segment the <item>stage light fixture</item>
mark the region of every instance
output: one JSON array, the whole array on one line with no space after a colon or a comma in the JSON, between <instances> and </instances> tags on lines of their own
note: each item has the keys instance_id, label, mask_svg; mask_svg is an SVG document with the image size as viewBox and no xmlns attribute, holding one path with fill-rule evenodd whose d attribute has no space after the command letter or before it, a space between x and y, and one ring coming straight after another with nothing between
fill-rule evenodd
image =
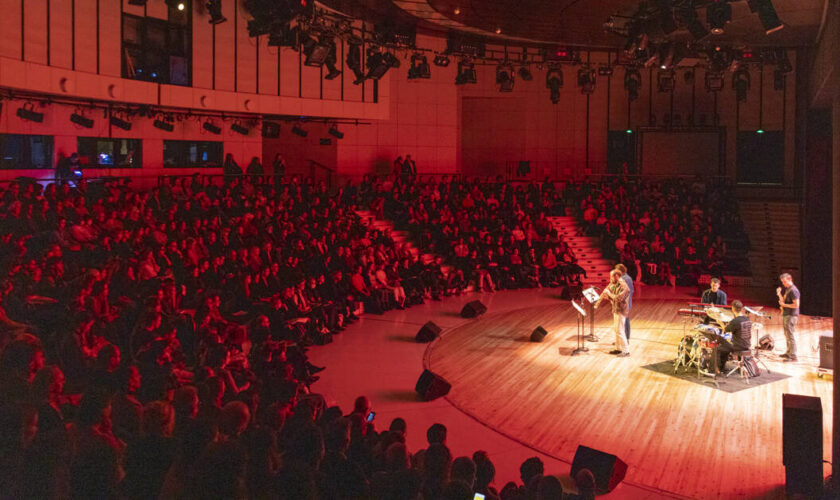
<instances>
[{"instance_id":1,"label":"stage light fixture","mask_svg":"<svg viewBox=\"0 0 840 500\"><path fill-rule=\"evenodd\" d=\"M35 112L32 108L32 104L26 104L17 110L16 114L20 118L24 120L42 123L44 119L44 114L39 112Z\"/></svg>"},{"instance_id":2,"label":"stage light fixture","mask_svg":"<svg viewBox=\"0 0 840 500\"><path fill-rule=\"evenodd\" d=\"M474 63L468 60L461 60L458 64L458 70L455 81L456 85L471 84L477 83L477 74L474 65Z\"/></svg>"},{"instance_id":3,"label":"stage light fixture","mask_svg":"<svg viewBox=\"0 0 840 500\"><path fill-rule=\"evenodd\" d=\"M496 83L499 87L499 92L509 92L513 91L515 80L515 73L512 65L507 63L499 64L496 69Z\"/></svg>"},{"instance_id":4,"label":"stage light fixture","mask_svg":"<svg viewBox=\"0 0 840 500\"><path fill-rule=\"evenodd\" d=\"M78 113L75 112L70 115L70 121L75 124L85 128L92 128L94 124L94 120L86 117Z\"/></svg>"},{"instance_id":5,"label":"stage light fixture","mask_svg":"<svg viewBox=\"0 0 840 500\"><path fill-rule=\"evenodd\" d=\"M321 39L317 40L317 41L310 37L306 37L302 45L305 57L304 64L305 66L314 67L319 67L323 66L330 54L331 45L329 40Z\"/></svg>"},{"instance_id":6,"label":"stage light fixture","mask_svg":"<svg viewBox=\"0 0 840 500\"><path fill-rule=\"evenodd\" d=\"M607 77L613 75L614 71L614 68L610 65L601 65L603 66L599 66L597 71L598 75L598 76L602 76Z\"/></svg>"},{"instance_id":7,"label":"stage light fixture","mask_svg":"<svg viewBox=\"0 0 840 500\"><path fill-rule=\"evenodd\" d=\"M329 43L329 52L323 64L327 67L328 73L323 77L327 80L333 80L339 76L340 76L341 72L336 66L337 58L337 49L335 41L331 38L328 43Z\"/></svg>"},{"instance_id":8,"label":"stage light fixture","mask_svg":"<svg viewBox=\"0 0 840 500\"><path fill-rule=\"evenodd\" d=\"M234 122L231 126L230 129L233 131L242 135L248 135L249 133L249 129L238 122Z\"/></svg>"},{"instance_id":9,"label":"stage light fixture","mask_svg":"<svg viewBox=\"0 0 840 500\"><path fill-rule=\"evenodd\" d=\"M586 95L594 93L596 85L596 81L595 70L589 67L585 67L578 70L577 77L577 83L580 88L582 94Z\"/></svg>"},{"instance_id":10,"label":"stage light fixture","mask_svg":"<svg viewBox=\"0 0 840 500\"><path fill-rule=\"evenodd\" d=\"M677 30L677 25L674 18L673 1L671 0L657 0L659 16L659 23L662 30L666 35L672 33Z\"/></svg>"},{"instance_id":11,"label":"stage light fixture","mask_svg":"<svg viewBox=\"0 0 840 500\"><path fill-rule=\"evenodd\" d=\"M732 21L732 7L728 2L728 0L718 0L707 7L706 13L707 15L707 23L709 24L711 33L715 35L720 35L724 33L725 25Z\"/></svg>"},{"instance_id":12,"label":"stage light fixture","mask_svg":"<svg viewBox=\"0 0 840 500\"><path fill-rule=\"evenodd\" d=\"M746 68L740 68L733 74L732 83L732 87L736 94L736 100L739 102L746 102L748 92L750 88L750 74Z\"/></svg>"},{"instance_id":13,"label":"stage light fixture","mask_svg":"<svg viewBox=\"0 0 840 500\"><path fill-rule=\"evenodd\" d=\"M332 125L328 131L329 135L330 135L338 139L343 139L344 137L344 133L340 131L337 127L337 125Z\"/></svg>"},{"instance_id":14,"label":"stage light fixture","mask_svg":"<svg viewBox=\"0 0 840 500\"><path fill-rule=\"evenodd\" d=\"M425 55L421 54L415 54L411 56L411 66L408 71L408 80L419 79L427 79L431 78L431 73L430 66Z\"/></svg>"},{"instance_id":15,"label":"stage light fixture","mask_svg":"<svg viewBox=\"0 0 840 500\"><path fill-rule=\"evenodd\" d=\"M636 101L639 97L639 93L642 83L642 78L640 72L636 69L630 69L628 68L625 73L624 80L624 87L628 94L629 101Z\"/></svg>"},{"instance_id":16,"label":"stage light fixture","mask_svg":"<svg viewBox=\"0 0 840 500\"><path fill-rule=\"evenodd\" d=\"M345 62L346 66L352 71L355 77L353 83L357 85L363 82L366 77L362 71L362 59L361 44L350 43L348 47Z\"/></svg>"},{"instance_id":17,"label":"stage light fixture","mask_svg":"<svg viewBox=\"0 0 840 500\"><path fill-rule=\"evenodd\" d=\"M705 78L705 87L708 92L717 92L721 91L724 87L724 78L722 74L718 72L706 71Z\"/></svg>"},{"instance_id":18,"label":"stage light fixture","mask_svg":"<svg viewBox=\"0 0 840 500\"><path fill-rule=\"evenodd\" d=\"M280 125L274 122L263 121L262 127L261 134L263 138L269 138L271 139L278 138L280 134Z\"/></svg>"},{"instance_id":19,"label":"stage light fixture","mask_svg":"<svg viewBox=\"0 0 840 500\"><path fill-rule=\"evenodd\" d=\"M166 5L169 7L178 11L183 11L186 9L186 5L185 1L179 0L165 0Z\"/></svg>"},{"instance_id":20,"label":"stage light fixture","mask_svg":"<svg viewBox=\"0 0 840 500\"><path fill-rule=\"evenodd\" d=\"M172 132L174 129L174 124L170 122L159 119L155 119L153 123L154 127L167 132Z\"/></svg>"},{"instance_id":21,"label":"stage light fixture","mask_svg":"<svg viewBox=\"0 0 840 500\"><path fill-rule=\"evenodd\" d=\"M780 19L772 3L772 0L748 0L747 3L752 13L757 13L767 35L783 29L785 25Z\"/></svg>"},{"instance_id":22,"label":"stage light fixture","mask_svg":"<svg viewBox=\"0 0 840 500\"><path fill-rule=\"evenodd\" d=\"M302 128L299 124L295 124L292 128L291 131L292 133L301 137L307 137L308 133L309 132Z\"/></svg>"},{"instance_id":23,"label":"stage light fixture","mask_svg":"<svg viewBox=\"0 0 840 500\"><path fill-rule=\"evenodd\" d=\"M665 71L660 71L657 76L657 87L658 91L662 93L666 93L673 92L675 88L675 80L673 71L667 70Z\"/></svg>"},{"instance_id":24,"label":"stage light fixture","mask_svg":"<svg viewBox=\"0 0 840 500\"><path fill-rule=\"evenodd\" d=\"M560 66L555 67L550 67L546 75L546 86L550 91L550 98L552 103L557 104L560 98L560 90L563 86L563 74Z\"/></svg>"},{"instance_id":25,"label":"stage light fixture","mask_svg":"<svg viewBox=\"0 0 840 500\"><path fill-rule=\"evenodd\" d=\"M219 24L227 21L226 17L222 13L222 9L221 0L208 0L206 7L210 17L209 24Z\"/></svg>"},{"instance_id":26,"label":"stage light fixture","mask_svg":"<svg viewBox=\"0 0 840 500\"><path fill-rule=\"evenodd\" d=\"M131 131L132 123L115 116L111 116L109 121L112 126L119 128L126 131Z\"/></svg>"},{"instance_id":27,"label":"stage light fixture","mask_svg":"<svg viewBox=\"0 0 840 500\"><path fill-rule=\"evenodd\" d=\"M447 67L450 63L450 58L445 55L439 54L435 56L433 60L433 64L440 67Z\"/></svg>"},{"instance_id":28,"label":"stage light fixture","mask_svg":"<svg viewBox=\"0 0 840 500\"><path fill-rule=\"evenodd\" d=\"M519 68L518 73L519 77L524 81L532 81L533 77L533 76L530 70L527 66L523 66Z\"/></svg>"},{"instance_id":29,"label":"stage light fixture","mask_svg":"<svg viewBox=\"0 0 840 500\"><path fill-rule=\"evenodd\" d=\"M221 128L215 125L211 122L206 120L203 124L203 129L213 134L217 135L221 134L222 130Z\"/></svg>"}]
</instances>

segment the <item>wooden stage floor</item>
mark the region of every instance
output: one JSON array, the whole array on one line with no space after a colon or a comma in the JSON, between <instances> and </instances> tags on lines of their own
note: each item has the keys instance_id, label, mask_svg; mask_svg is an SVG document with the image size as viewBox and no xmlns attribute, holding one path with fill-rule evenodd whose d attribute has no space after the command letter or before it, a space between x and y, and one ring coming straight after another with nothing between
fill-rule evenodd
<instances>
[{"instance_id":1,"label":"wooden stage floor","mask_svg":"<svg viewBox=\"0 0 840 500\"><path fill-rule=\"evenodd\" d=\"M831 318L800 317L799 326L800 362L784 364L776 354L763 355L770 370L791 375L785 379L732 393L644 369L645 365L674 359L683 331L683 320L676 312L683 303L665 295L661 298L635 298L632 314L631 357L621 359L608 354L615 336L610 335L611 316L607 307L597 310L595 329L602 342L589 345L590 353L572 357L576 334L575 317L567 301L488 314L448 330L425 352L425 365L448 380L453 386L447 398L453 405L483 424L545 454L570 463L579 444L616 454L630 466L625 481L690 498L782 498L784 479L782 460L782 393L792 393L822 397L825 455L830 453L831 402L832 388L831 377L816 377L818 335L831 333ZM778 314L765 322L765 331L775 336L777 354L784 352L784 339ZM529 343L528 336L538 324L550 332L543 343Z\"/></svg>"}]
</instances>

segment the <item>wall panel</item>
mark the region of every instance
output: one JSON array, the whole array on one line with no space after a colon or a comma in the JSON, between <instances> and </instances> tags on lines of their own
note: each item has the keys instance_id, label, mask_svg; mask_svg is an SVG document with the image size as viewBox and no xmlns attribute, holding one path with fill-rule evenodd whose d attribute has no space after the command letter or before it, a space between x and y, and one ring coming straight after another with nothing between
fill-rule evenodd
<instances>
[{"instance_id":1,"label":"wall panel","mask_svg":"<svg viewBox=\"0 0 840 500\"><path fill-rule=\"evenodd\" d=\"M228 18L227 24L236 21L236 60L237 74L236 91L241 92L256 93L257 69L257 39L249 36L247 28L247 20L251 17L241 2L235 2L234 8L235 12L235 17Z\"/></svg>"},{"instance_id":2,"label":"wall panel","mask_svg":"<svg viewBox=\"0 0 840 500\"><path fill-rule=\"evenodd\" d=\"M65 0L49 0L50 18L50 65L54 67L67 68L72 68L73 59L72 46L73 27L72 22L72 3Z\"/></svg>"},{"instance_id":3,"label":"wall panel","mask_svg":"<svg viewBox=\"0 0 840 500\"><path fill-rule=\"evenodd\" d=\"M207 21L209 18L206 14L203 6L196 2L193 7L192 44L193 55L192 66L192 87L209 89L213 87L213 52L214 48L213 41L213 27Z\"/></svg>"},{"instance_id":4,"label":"wall panel","mask_svg":"<svg viewBox=\"0 0 840 500\"><path fill-rule=\"evenodd\" d=\"M105 75L118 77L121 76L121 11L119 3L111 0L97 0L99 4L99 73Z\"/></svg>"},{"instance_id":5,"label":"wall panel","mask_svg":"<svg viewBox=\"0 0 840 500\"><path fill-rule=\"evenodd\" d=\"M214 74L215 82L214 89L223 90L235 91L234 84L236 67L234 46L235 40L235 26L233 22L235 5L229 1L227 2L222 2L222 7L223 15L229 20L224 23L213 25L215 36L215 70Z\"/></svg>"},{"instance_id":6,"label":"wall panel","mask_svg":"<svg viewBox=\"0 0 840 500\"><path fill-rule=\"evenodd\" d=\"M47 64L47 0L23 0L24 10L24 52L26 61L42 64Z\"/></svg>"},{"instance_id":7,"label":"wall panel","mask_svg":"<svg viewBox=\"0 0 840 500\"><path fill-rule=\"evenodd\" d=\"M75 50L75 70L91 73L96 73L98 53L97 52L97 40L96 31L97 27L96 16L96 6L97 0L74 0L75 4L75 40L74 44Z\"/></svg>"},{"instance_id":8,"label":"wall panel","mask_svg":"<svg viewBox=\"0 0 840 500\"><path fill-rule=\"evenodd\" d=\"M260 94L273 95L277 95L279 90L278 81L278 47L268 47L268 36L258 36L259 45L259 62L258 89Z\"/></svg>"}]
</instances>

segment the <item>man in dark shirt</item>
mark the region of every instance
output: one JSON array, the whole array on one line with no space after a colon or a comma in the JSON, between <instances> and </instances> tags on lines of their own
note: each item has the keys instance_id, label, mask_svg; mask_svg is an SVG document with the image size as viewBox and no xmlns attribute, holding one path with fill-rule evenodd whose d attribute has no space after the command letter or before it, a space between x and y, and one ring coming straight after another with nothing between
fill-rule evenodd
<instances>
[{"instance_id":1,"label":"man in dark shirt","mask_svg":"<svg viewBox=\"0 0 840 500\"><path fill-rule=\"evenodd\" d=\"M628 286L629 290L627 314L625 321L625 333L629 345L630 331L630 311L632 308L632 300L634 292L634 282L631 276L628 274L626 266L620 263L616 265L615 269L619 270L622 274L622 278Z\"/></svg>"},{"instance_id":2,"label":"man in dark shirt","mask_svg":"<svg viewBox=\"0 0 840 500\"><path fill-rule=\"evenodd\" d=\"M732 306L732 310L734 317L727 325L723 331L732 333L732 337L731 341L725 342L719 346L718 351L720 355L720 367L724 366L731 352L749 351L751 342L751 323L748 317L744 313L744 307L740 300L734 300Z\"/></svg>"},{"instance_id":3,"label":"man in dark shirt","mask_svg":"<svg viewBox=\"0 0 840 500\"><path fill-rule=\"evenodd\" d=\"M727 305L727 295L724 291L720 289L720 281L717 277L710 280L710 288L703 292L701 299L701 303L705 304L720 305Z\"/></svg>"},{"instance_id":4,"label":"man in dark shirt","mask_svg":"<svg viewBox=\"0 0 840 500\"><path fill-rule=\"evenodd\" d=\"M784 273L780 275L782 287L778 287L776 291L782 313L783 327L787 345L786 353L782 355L786 362L798 361L795 334L795 328L798 321L800 301L800 292L793 282L792 277L789 273Z\"/></svg>"}]
</instances>

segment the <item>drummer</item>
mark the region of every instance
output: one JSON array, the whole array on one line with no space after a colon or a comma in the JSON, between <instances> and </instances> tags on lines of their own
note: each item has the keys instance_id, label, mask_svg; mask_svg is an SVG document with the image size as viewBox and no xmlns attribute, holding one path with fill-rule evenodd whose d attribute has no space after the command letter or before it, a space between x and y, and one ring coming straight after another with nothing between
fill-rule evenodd
<instances>
[{"instance_id":1,"label":"drummer","mask_svg":"<svg viewBox=\"0 0 840 500\"><path fill-rule=\"evenodd\" d=\"M724 331L731 333L732 337L731 341L724 341L718 348L718 352L720 357L718 366L724 367L729 357L730 353L734 352L749 351L752 337L751 332L752 324L747 315L741 300L734 300L732 304L732 310L734 317L726 326Z\"/></svg>"}]
</instances>

